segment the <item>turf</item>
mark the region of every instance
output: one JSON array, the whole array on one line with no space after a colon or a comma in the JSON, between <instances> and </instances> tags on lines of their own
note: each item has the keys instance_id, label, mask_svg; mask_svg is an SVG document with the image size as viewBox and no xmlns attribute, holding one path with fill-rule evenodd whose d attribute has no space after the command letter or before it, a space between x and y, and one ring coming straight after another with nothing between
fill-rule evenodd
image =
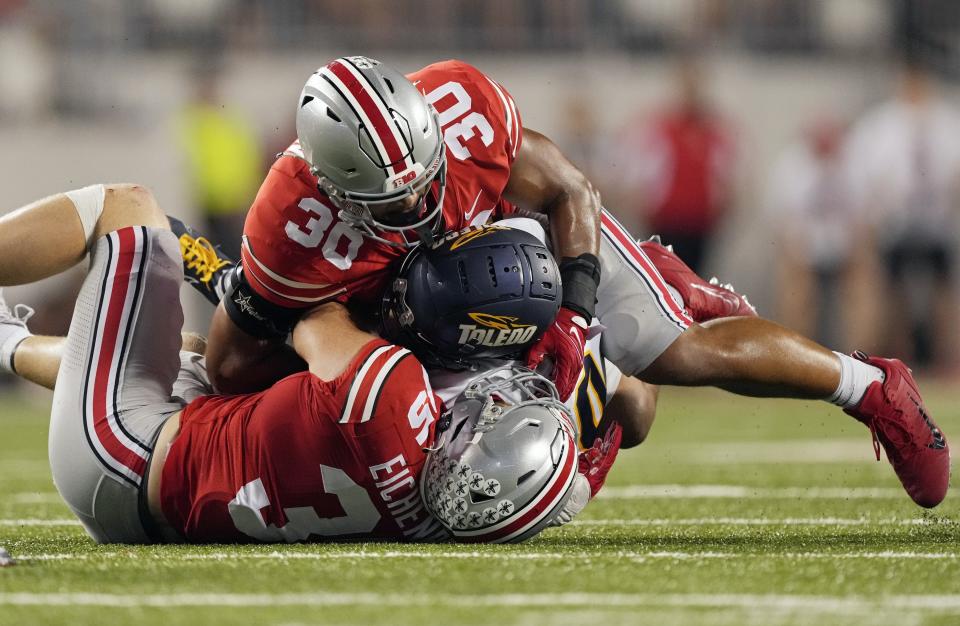
<instances>
[{"instance_id":1,"label":"turf","mask_svg":"<svg viewBox=\"0 0 960 626\"><path fill-rule=\"evenodd\" d=\"M0 571L0 623L284 624L643 624L803 624L960 624L960 495L954 491L942 506L929 513L911 504L885 461L875 462L866 429L823 403L745 400L719 392L670 389L662 393L658 419L649 440L637 449L623 452L603 494L570 526L549 531L523 546L408 546L397 544L341 544L298 546L160 546L137 548L92 545L57 498L46 462L46 399L25 402L17 393L0 396L0 541L19 562ZM929 407L949 437L960 432L958 394L947 386L924 385Z\"/></svg>"}]
</instances>

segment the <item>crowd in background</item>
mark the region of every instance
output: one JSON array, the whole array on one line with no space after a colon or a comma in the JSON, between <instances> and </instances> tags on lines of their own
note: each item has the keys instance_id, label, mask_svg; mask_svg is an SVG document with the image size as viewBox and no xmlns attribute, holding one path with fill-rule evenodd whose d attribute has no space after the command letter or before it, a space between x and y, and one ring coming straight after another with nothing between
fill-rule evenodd
<instances>
[{"instance_id":1,"label":"crowd in background","mask_svg":"<svg viewBox=\"0 0 960 626\"><path fill-rule=\"evenodd\" d=\"M956 291L957 252L960 218L960 106L940 96L938 79L921 57L902 58L888 96L850 120L831 110L828 102L810 117L764 175L766 192L761 204L776 241L776 256L757 261L770 264L776 298L773 309L762 313L830 346L859 346L903 358L923 369L949 373L958 365L960 306ZM736 118L736 111L720 111L711 103L702 65L686 56L676 62L674 95L660 110L639 115L612 137L598 137L591 128L589 110L575 101L569 104L569 154L579 160L604 191L604 196L639 237L657 234L701 275L710 276L714 240L736 198L737 161L736 126L750 121ZM614 171L600 165L612 152L623 166Z\"/></svg>"},{"instance_id":2,"label":"crowd in background","mask_svg":"<svg viewBox=\"0 0 960 626\"><path fill-rule=\"evenodd\" d=\"M760 312L832 346L899 356L933 372L954 372L958 365L957 245L960 238L960 107L939 89L960 63L960 8L947 0L817 0L621 0L614 2L567 0L536 2L441 0L152 0L140 3L106 0L29 2L25 0L0 0L0 127L44 116L83 121L125 114L89 84L89 69L76 67L76 53L111 55L180 49L193 57L184 73L187 96L175 117L184 175L205 228L235 254L244 213L274 153L284 148L274 135L265 138L219 90L220 61L232 51L324 47L381 51L411 49L572 54L588 49L618 49L629 55L659 55L669 67L670 95L656 107L643 107L622 126L603 130L588 94L572 91L563 108L563 128L554 138L600 188L606 201L640 238L657 233L705 277L715 272L718 237L742 199L743 178L760 179L762 211L753 217L768 222L777 254L759 257L773 285L772 306ZM857 112L840 110L827 100L809 115L776 160L759 171L744 171L750 146L739 141L740 129L752 123L735 108L720 106L712 96L710 51L735 46L759 57L882 54L891 57L888 93Z\"/></svg>"}]
</instances>

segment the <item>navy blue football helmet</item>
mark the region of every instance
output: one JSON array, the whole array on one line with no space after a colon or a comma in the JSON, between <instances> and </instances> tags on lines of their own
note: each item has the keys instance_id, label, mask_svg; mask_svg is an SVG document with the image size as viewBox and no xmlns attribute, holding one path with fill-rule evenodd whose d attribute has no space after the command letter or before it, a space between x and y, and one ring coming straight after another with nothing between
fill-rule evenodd
<instances>
[{"instance_id":1,"label":"navy blue football helmet","mask_svg":"<svg viewBox=\"0 0 960 626\"><path fill-rule=\"evenodd\" d=\"M381 303L382 335L389 340L408 347L427 365L456 369L470 369L473 363L481 359L514 357L532 344L555 319L562 299L559 269L551 253L540 240L525 231L497 225L489 225L452 233L436 243L419 245L407 256Z\"/></svg>"}]
</instances>

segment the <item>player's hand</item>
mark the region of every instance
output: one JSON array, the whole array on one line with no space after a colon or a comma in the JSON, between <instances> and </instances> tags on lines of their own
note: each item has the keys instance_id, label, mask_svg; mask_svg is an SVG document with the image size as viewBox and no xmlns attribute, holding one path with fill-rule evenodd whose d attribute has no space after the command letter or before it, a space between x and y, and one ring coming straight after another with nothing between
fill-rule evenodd
<instances>
[{"instance_id":1,"label":"player's hand","mask_svg":"<svg viewBox=\"0 0 960 626\"><path fill-rule=\"evenodd\" d=\"M613 421L602 438L597 438L592 447L580 453L579 458L579 473L585 476L590 484L591 498L597 494L605 482L607 476L618 454L622 438L622 428L620 424Z\"/></svg>"},{"instance_id":2,"label":"player's hand","mask_svg":"<svg viewBox=\"0 0 960 626\"><path fill-rule=\"evenodd\" d=\"M569 398L573 391L582 369L588 323L581 315L565 307L561 307L554 322L528 351L526 361L527 367L536 370L546 357L550 357L554 364L551 377L555 383L561 401Z\"/></svg>"}]
</instances>

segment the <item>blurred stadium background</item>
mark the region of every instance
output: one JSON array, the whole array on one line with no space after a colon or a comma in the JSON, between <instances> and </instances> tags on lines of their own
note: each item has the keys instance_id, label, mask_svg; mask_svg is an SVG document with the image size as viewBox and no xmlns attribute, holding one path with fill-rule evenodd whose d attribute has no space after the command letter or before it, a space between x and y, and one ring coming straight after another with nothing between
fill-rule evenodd
<instances>
[{"instance_id":1,"label":"blurred stadium background","mask_svg":"<svg viewBox=\"0 0 960 626\"><path fill-rule=\"evenodd\" d=\"M949 0L556 0L541 2L442 0L0 0L0 212L9 210L42 195L101 181L135 181L151 186L168 210L235 242L244 212L274 154L294 139L293 104L307 74L330 58L346 54L372 55L407 72L438 59L459 57L480 67L513 92L526 125L548 135L595 180L610 208L643 238L659 225L656 211L675 202L698 219L705 248L700 273L719 275L750 295L761 311L845 350L857 347L905 356L940 373L956 371L954 272L960 173L958 105L960 69L960 6ZM70 308L50 305L73 300L68 279L12 291L11 302L24 299L40 308L39 331L63 331ZM187 328L203 332L210 311L191 296ZM884 102L906 114L885 117L878 107ZM906 281L890 264L926 279ZM695 193L673 197L677 181ZM914 328L912 339L890 329ZM907 130L876 130L885 123Z\"/></svg>"},{"instance_id":2,"label":"blurred stadium background","mask_svg":"<svg viewBox=\"0 0 960 626\"><path fill-rule=\"evenodd\" d=\"M47 194L98 182L133 181L151 186L165 208L236 246L243 216L274 155L293 141L294 102L309 72L332 57L362 53L407 71L453 56L475 64L512 91L527 126L549 135L598 184L607 205L641 238L660 230L690 258L703 248L700 272L733 281L765 314L844 350L858 348L906 358L923 367L926 404L950 437L959 430L955 289L960 192L960 5L954 0L319 0L0 0L0 214ZM742 400L715 390L665 389L651 442L621 455L602 496L574 523L524 546L405 546L391 545L106 548L91 543L51 486L45 443L49 393L31 397L20 387L0 390L0 542L21 564L0 571L0 624L136 622L142 624L240 623L467 624L834 624L947 626L960 616L957 488L935 512L921 512L903 494L886 462L874 463L866 430L825 403ZM76 274L5 292L9 302L26 301L39 309L30 326L37 332L65 332L82 268ZM211 309L185 287L188 330L205 331Z\"/></svg>"}]
</instances>

